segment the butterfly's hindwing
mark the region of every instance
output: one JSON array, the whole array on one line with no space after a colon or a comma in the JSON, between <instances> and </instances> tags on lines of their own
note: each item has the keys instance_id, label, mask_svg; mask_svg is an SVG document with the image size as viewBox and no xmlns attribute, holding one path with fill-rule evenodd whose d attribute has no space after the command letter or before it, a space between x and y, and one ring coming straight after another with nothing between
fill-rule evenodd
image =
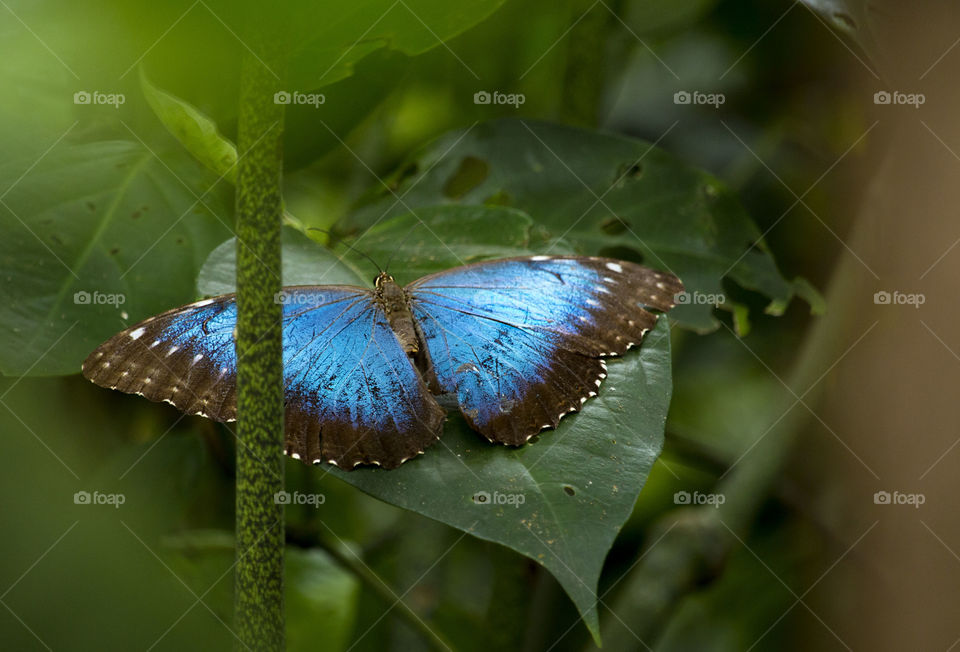
<instances>
[{"instance_id":1,"label":"butterfly's hindwing","mask_svg":"<svg viewBox=\"0 0 960 652\"><path fill-rule=\"evenodd\" d=\"M598 258L534 256L473 264L425 277L409 285L411 308L423 334L439 384L444 391L455 393L461 410L469 424L490 440L513 445L522 444L543 428L556 426L562 415L578 410L589 397L594 396L606 372L602 357L621 354L639 342L656 321L656 316L645 309L668 310L682 286L676 277L627 262Z\"/></svg>"}]
</instances>

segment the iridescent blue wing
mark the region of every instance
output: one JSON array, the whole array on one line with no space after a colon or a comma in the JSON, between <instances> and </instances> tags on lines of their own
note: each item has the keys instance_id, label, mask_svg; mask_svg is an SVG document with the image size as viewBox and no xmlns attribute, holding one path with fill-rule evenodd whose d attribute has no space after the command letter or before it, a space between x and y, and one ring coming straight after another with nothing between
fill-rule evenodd
<instances>
[{"instance_id":1,"label":"iridescent blue wing","mask_svg":"<svg viewBox=\"0 0 960 652\"><path fill-rule=\"evenodd\" d=\"M330 286L285 287L287 299L284 321L284 363L287 397L287 441L289 452L309 461L327 461L348 469L361 464L374 464L393 469L435 442L441 434L445 413L431 394L392 330L384 313L368 290L353 289L353 297L330 301Z\"/></svg>"},{"instance_id":2,"label":"iridescent blue wing","mask_svg":"<svg viewBox=\"0 0 960 652\"><path fill-rule=\"evenodd\" d=\"M188 414L198 414L219 421L233 421L236 415L236 396L235 389L236 361L233 333L236 323L236 307L233 295L225 295L177 308L147 319L115 335L91 353L81 366L84 376L101 386L143 396L152 400L168 402Z\"/></svg>"},{"instance_id":3,"label":"iridescent blue wing","mask_svg":"<svg viewBox=\"0 0 960 652\"><path fill-rule=\"evenodd\" d=\"M327 461L348 469L360 464L378 464L392 469L437 440L445 416L405 354L369 290L346 286L300 286L284 288L283 347L286 407L285 426L286 452L296 458L314 462ZM225 295L175 309L144 321L114 336L91 354L82 366L84 375L99 385L173 404L185 412L227 422L236 419L236 357L234 343L237 310L234 295Z\"/></svg>"},{"instance_id":4,"label":"iridescent blue wing","mask_svg":"<svg viewBox=\"0 0 960 652\"><path fill-rule=\"evenodd\" d=\"M441 391L455 393L461 412L469 424L489 440L520 446L543 428L555 427L563 415L579 410L584 402L596 392L606 374L603 357L622 354L645 335L658 318L645 308L667 311L684 287L675 276L623 261L600 258L553 256L534 256L477 263L427 276L407 286L406 291Z\"/></svg>"}]
</instances>

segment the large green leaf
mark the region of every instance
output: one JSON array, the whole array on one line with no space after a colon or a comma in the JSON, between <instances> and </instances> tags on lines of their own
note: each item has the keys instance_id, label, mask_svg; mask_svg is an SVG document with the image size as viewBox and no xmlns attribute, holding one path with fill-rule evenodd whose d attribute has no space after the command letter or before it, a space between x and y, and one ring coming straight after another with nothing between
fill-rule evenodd
<instances>
[{"instance_id":1,"label":"large green leaf","mask_svg":"<svg viewBox=\"0 0 960 652\"><path fill-rule=\"evenodd\" d=\"M292 227L284 227L282 233L283 258L282 277L283 285L314 285L363 284L356 271L332 252ZM201 268L198 280L198 295L213 296L234 292L236 287L235 279L236 269L236 238L231 238L215 249Z\"/></svg>"},{"instance_id":2,"label":"large green leaf","mask_svg":"<svg viewBox=\"0 0 960 652\"><path fill-rule=\"evenodd\" d=\"M724 294L723 280L728 279L770 297L772 309L779 312L796 292L812 290L808 285L791 283L781 276L757 229L730 191L711 175L689 166L648 143L609 134L541 122L507 119L484 123L467 130L448 133L418 152L391 180L402 202L385 189L347 218L343 227L359 230L391 216L437 204L469 205L495 203L521 209L555 236L567 239L584 253L639 258L652 267L673 270L684 282L692 301L675 309L671 316L682 325L703 331L718 327L707 297Z\"/></svg>"},{"instance_id":3,"label":"large green leaf","mask_svg":"<svg viewBox=\"0 0 960 652\"><path fill-rule=\"evenodd\" d=\"M208 0L206 5L215 17L208 20L210 32L218 33L223 30L217 23L217 17L235 26L238 37L246 44L257 44L259 34L264 25L276 25L281 29L291 60L288 73L290 80L302 90L332 83L350 74L355 63L371 52L384 47L409 55L416 55L438 46L489 16L505 0L484 0L468 3L451 3L440 0L408 0L398 3L391 0L368 0L359 3L319 2L312 0L295 0L281 4L266 5L250 0Z\"/></svg>"},{"instance_id":4,"label":"large green leaf","mask_svg":"<svg viewBox=\"0 0 960 652\"><path fill-rule=\"evenodd\" d=\"M194 284L199 268L213 248L229 236L230 206L217 190L206 195L213 178L189 159L170 156L164 164L139 144L124 142L97 142L84 146L59 146L31 168L32 161L19 161L0 168L0 183L10 188L0 204L0 267L3 276L0 285L0 371L9 375L50 375L78 373L83 358L102 341L128 324L194 299Z\"/></svg>"},{"instance_id":5,"label":"large green leaf","mask_svg":"<svg viewBox=\"0 0 960 652\"><path fill-rule=\"evenodd\" d=\"M318 106L292 103L287 108L285 157L297 166L309 163L335 145L402 83L410 58L437 47L466 78L475 79L476 55L468 63L448 41L490 16L505 0L453 3L440 0L366 0L354 3L308 0L268 3L245 0L171 0L164 2L132 3L127 0L93 0L82 5L66 2L43 3L9 0L3 12L11 19L0 27L0 78L11 78L18 93L9 93L0 112L14 116L16 127L0 126L0 141L9 135L17 145L39 153L63 133L76 118L96 117L125 136L127 130L114 119L121 116L138 134L144 134L136 70L141 65L158 88L210 119L225 135L232 136L236 124L241 60L251 54L284 79L285 91L309 93L322 88L326 101ZM126 94L123 111L70 104L70 95L82 90ZM269 52L282 50L289 59L283 71ZM43 26L41 39L23 25ZM43 137L25 138L24 124ZM8 111L10 105L21 109L19 114ZM355 73L361 83L348 83Z\"/></svg>"},{"instance_id":6,"label":"large green leaf","mask_svg":"<svg viewBox=\"0 0 960 652\"><path fill-rule=\"evenodd\" d=\"M413 213L393 217L364 232L361 237L353 240L347 256L359 266L369 264L356 251L363 252L382 265L389 264L390 272L400 284L406 284L427 274L484 259L524 255L548 245L547 236L527 214L515 209L492 206L456 206L446 205L419 208ZM562 245L554 249L560 254L570 250L568 246Z\"/></svg>"},{"instance_id":7,"label":"large green leaf","mask_svg":"<svg viewBox=\"0 0 960 652\"><path fill-rule=\"evenodd\" d=\"M536 443L515 449L485 443L459 416L451 416L440 442L420 457L393 471L369 470L344 471L329 466L324 470L383 500L443 522L481 538L501 543L541 564L555 576L576 605L598 642L597 584L606 554L628 516L663 445L663 431L671 393L669 328L666 317L647 336L640 351L609 363L609 374L596 399L589 401L581 413L565 418L556 431L545 431ZM477 502L485 492L491 501L506 500L502 505Z\"/></svg>"},{"instance_id":8,"label":"large green leaf","mask_svg":"<svg viewBox=\"0 0 960 652\"><path fill-rule=\"evenodd\" d=\"M453 3L440 0L369 0L348 3L331 1L295 0L279 3L262 3L249 0L173 0L155 3L131 3L125 0L97 0L82 7L31 8L23 17L31 25L55 20L67 22L86 48L77 51L69 33L50 40L51 49L68 48L69 60L85 71L105 71L101 87L112 87L133 76L129 67L140 61L157 86L195 106L223 128L235 121L241 59L250 54L283 79L286 91L307 93L351 77L361 60L375 52L392 52L401 57L415 56L434 48L449 49L449 61L464 74L473 77L469 64L461 60L446 42L490 16L505 0L482 0L466 3ZM303 107L291 104L293 111L332 123L351 118L360 119L376 106L400 74L371 87L331 90L319 110L299 110ZM283 71L271 55L282 50L288 60ZM313 132L327 131L313 121Z\"/></svg>"},{"instance_id":9,"label":"large green leaf","mask_svg":"<svg viewBox=\"0 0 960 652\"><path fill-rule=\"evenodd\" d=\"M663 317L639 350L609 364L609 375L596 399L587 402L582 413L565 418L556 431L544 431L536 443L516 449L488 444L467 426L459 415L451 414L440 442L419 457L394 470L364 469L347 472L325 465L319 473L331 473L379 499L427 516L484 539L501 543L543 565L556 577L573 600L594 636L599 640L596 587L605 556L630 512L662 447L664 424L672 390L669 333L667 319ZM398 239L422 218L426 229L442 230L452 214L458 217L460 230L472 234L477 224L491 225L484 240L488 251L522 252L530 237L531 220L513 209L475 207L469 210L452 207L449 215L434 209L396 218L371 235L370 245L380 242L378 232ZM318 245L300 250L284 243L285 277L306 281L338 260L334 255ZM231 291L234 274L230 261L209 261L199 279L201 291ZM399 275L407 263L399 253L393 270ZM490 504L474 500L486 491ZM510 218L512 226L498 222Z\"/></svg>"}]
</instances>

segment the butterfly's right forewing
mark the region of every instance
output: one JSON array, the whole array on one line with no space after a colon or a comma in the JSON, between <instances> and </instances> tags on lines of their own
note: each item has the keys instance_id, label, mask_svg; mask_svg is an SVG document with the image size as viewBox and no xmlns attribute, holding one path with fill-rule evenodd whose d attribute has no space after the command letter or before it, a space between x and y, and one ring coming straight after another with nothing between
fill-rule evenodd
<instances>
[{"instance_id":1,"label":"butterfly's right forewing","mask_svg":"<svg viewBox=\"0 0 960 652\"><path fill-rule=\"evenodd\" d=\"M563 415L576 411L595 394L606 375L605 357L620 355L639 343L658 318L652 311L667 311L683 287L675 276L628 262L602 258L563 256L533 256L480 262L427 276L407 286L412 312L423 335L441 390L455 394L461 411L468 424L492 441L513 445L523 444L545 427L555 427Z\"/></svg>"}]
</instances>

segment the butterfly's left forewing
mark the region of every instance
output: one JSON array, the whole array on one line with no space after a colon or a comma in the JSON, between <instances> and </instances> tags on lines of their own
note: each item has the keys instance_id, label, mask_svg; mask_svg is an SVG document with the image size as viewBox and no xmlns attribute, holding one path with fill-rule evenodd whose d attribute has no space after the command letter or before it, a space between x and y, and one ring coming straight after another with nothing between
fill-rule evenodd
<instances>
[{"instance_id":1,"label":"butterfly's left forewing","mask_svg":"<svg viewBox=\"0 0 960 652\"><path fill-rule=\"evenodd\" d=\"M360 464L378 464L392 469L422 451L439 437L445 415L406 356L369 289L346 286L301 286L285 288L283 295L283 354L285 385L285 429L287 453L309 462L331 462L348 469ZM222 422L236 419L236 357L234 339L237 315L234 295L224 295L162 313L116 335L95 350L83 364L83 375L99 385L171 403L188 414L200 414Z\"/></svg>"},{"instance_id":2,"label":"butterfly's left forewing","mask_svg":"<svg viewBox=\"0 0 960 652\"><path fill-rule=\"evenodd\" d=\"M236 305L231 294L186 305L150 318L115 335L92 352L83 363L82 369L84 376L101 386L143 396L152 400L169 402L187 414L198 414L220 421L230 421L236 419L236 398L235 385L236 363L233 334L236 323Z\"/></svg>"},{"instance_id":3,"label":"butterfly's left forewing","mask_svg":"<svg viewBox=\"0 0 960 652\"><path fill-rule=\"evenodd\" d=\"M536 256L477 263L427 276L409 285L410 305L427 348L441 390L455 394L462 414L471 426L492 441L519 446L545 427L555 427L563 415L579 409L588 398L595 395L607 371L603 357L621 354L640 341L657 320L646 308L664 311L673 306L674 295L683 289L677 277L631 263L602 258Z\"/></svg>"}]
</instances>

